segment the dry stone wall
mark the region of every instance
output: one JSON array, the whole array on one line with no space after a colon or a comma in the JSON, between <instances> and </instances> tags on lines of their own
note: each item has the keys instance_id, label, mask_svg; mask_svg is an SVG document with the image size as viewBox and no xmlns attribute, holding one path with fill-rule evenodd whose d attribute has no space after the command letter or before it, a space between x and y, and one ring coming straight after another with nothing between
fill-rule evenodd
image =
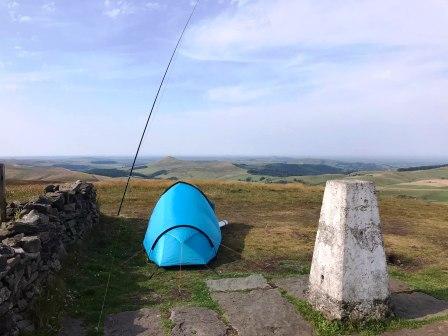
<instances>
[{"instance_id":1,"label":"dry stone wall","mask_svg":"<svg viewBox=\"0 0 448 336\"><path fill-rule=\"evenodd\" d=\"M0 230L0 336L7 336L17 335L21 332L33 332L33 324L25 318L30 309L34 300L56 272L60 270L62 260L66 254L66 246L82 238L89 229L99 221L99 212L96 201L96 191L92 184L78 181L73 184L64 186L52 185L47 186L44 194L26 203L12 203L8 205L7 212L8 222L1 223Z\"/></svg>"}]
</instances>

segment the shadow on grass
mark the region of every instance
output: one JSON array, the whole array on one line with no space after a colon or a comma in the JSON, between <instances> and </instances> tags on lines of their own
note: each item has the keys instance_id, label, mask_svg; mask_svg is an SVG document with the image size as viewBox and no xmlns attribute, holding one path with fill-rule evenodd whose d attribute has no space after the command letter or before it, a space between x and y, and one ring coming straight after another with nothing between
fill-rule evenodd
<instances>
[{"instance_id":1,"label":"shadow on grass","mask_svg":"<svg viewBox=\"0 0 448 336\"><path fill-rule=\"evenodd\" d=\"M252 228L252 226L247 224L241 223L231 223L221 229L222 235L222 243L219 250L216 258L212 261L211 266L213 267L217 267L233 263L242 260L242 253L244 249L245 245L245 240L247 236Z\"/></svg>"}]
</instances>

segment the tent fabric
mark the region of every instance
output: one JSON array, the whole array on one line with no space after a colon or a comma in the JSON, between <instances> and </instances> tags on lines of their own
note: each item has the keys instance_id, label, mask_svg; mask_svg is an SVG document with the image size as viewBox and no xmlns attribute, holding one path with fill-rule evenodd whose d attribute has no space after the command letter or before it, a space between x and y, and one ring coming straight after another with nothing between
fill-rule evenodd
<instances>
[{"instance_id":1,"label":"tent fabric","mask_svg":"<svg viewBox=\"0 0 448 336\"><path fill-rule=\"evenodd\" d=\"M215 257L221 242L221 233L218 220L214 210L214 205L199 188L184 182L177 182L166 190L159 199L151 215L143 243L145 249L150 260L162 267L185 265L205 265Z\"/></svg>"}]
</instances>

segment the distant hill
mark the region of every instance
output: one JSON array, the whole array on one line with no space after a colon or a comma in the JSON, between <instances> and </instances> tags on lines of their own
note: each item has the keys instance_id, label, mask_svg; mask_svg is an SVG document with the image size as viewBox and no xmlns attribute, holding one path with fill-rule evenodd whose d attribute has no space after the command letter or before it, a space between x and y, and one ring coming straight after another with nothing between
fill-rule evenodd
<instances>
[{"instance_id":1,"label":"distant hill","mask_svg":"<svg viewBox=\"0 0 448 336\"><path fill-rule=\"evenodd\" d=\"M112 168L93 168L87 170L86 173L91 174L104 176L111 177L126 177L129 175L129 171ZM133 176L146 178L147 176L134 171Z\"/></svg>"},{"instance_id":2,"label":"distant hill","mask_svg":"<svg viewBox=\"0 0 448 336\"><path fill-rule=\"evenodd\" d=\"M118 162L114 160L92 160L91 163L94 164L98 164L102 165L106 164L107 165L114 164L118 164Z\"/></svg>"},{"instance_id":3,"label":"distant hill","mask_svg":"<svg viewBox=\"0 0 448 336\"><path fill-rule=\"evenodd\" d=\"M10 165L6 164L6 178L7 182L28 181L40 181L56 183L70 182L78 180L82 180L92 182L107 179L107 177L73 171L64 168L54 167L42 167L19 165Z\"/></svg>"},{"instance_id":4,"label":"distant hill","mask_svg":"<svg viewBox=\"0 0 448 336\"><path fill-rule=\"evenodd\" d=\"M397 169L398 172L404 172L415 171L428 170L440 168L448 167L448 164L444 164L440 165L429 165L412 167L402 168Z\"/></svg>"},{"instance_id":5,"label":"distant hill","mask_svg":"<svg viewBox=\"0 0 448 336\"><path fill-rule=\"evenodd\" d=\"M144 167L135 170L136 173L145 175L149 178L192 179L217 179L234 180L247 176L247 170L238 167L232 163L227 161L203 160L182 160L169 156L156 162L149 164Z\"/></svg>"},{"instance_id":6,"label":"distant hill","mask_svg":"<svg viewBox=\"0 0 448 336\"><path fill-rule=\"evenodd\" d=\"M326 165L320 164L297 164L275 163L272 163L259 166L254 166L243 164L236 165L241 168L246 169L248 174L257 175L263 175L277 177L302 176L318 175L327 174L341 174L345 172L342 169Z\"/></svg>"}]
</instances>

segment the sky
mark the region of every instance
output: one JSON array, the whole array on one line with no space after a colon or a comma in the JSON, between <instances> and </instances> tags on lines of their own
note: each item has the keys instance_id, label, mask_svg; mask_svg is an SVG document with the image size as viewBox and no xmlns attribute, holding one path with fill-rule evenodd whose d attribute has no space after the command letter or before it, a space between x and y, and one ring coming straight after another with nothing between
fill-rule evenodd
<instances>
[{"instance_id":1,"label":"sky","mask_svg":"<svg viewBox=\"0 0 448 336\"><path fill-rule=\"evenodd\" d=\"M141 155L277 155L325 157L446 157L448 145L448 0L201 0L172 66L142 147ZM133 155L164 69L181 30L195 3L190 0L59 0L0 0L0 156L79 155Z\"/></svg>"}]
</instances>

